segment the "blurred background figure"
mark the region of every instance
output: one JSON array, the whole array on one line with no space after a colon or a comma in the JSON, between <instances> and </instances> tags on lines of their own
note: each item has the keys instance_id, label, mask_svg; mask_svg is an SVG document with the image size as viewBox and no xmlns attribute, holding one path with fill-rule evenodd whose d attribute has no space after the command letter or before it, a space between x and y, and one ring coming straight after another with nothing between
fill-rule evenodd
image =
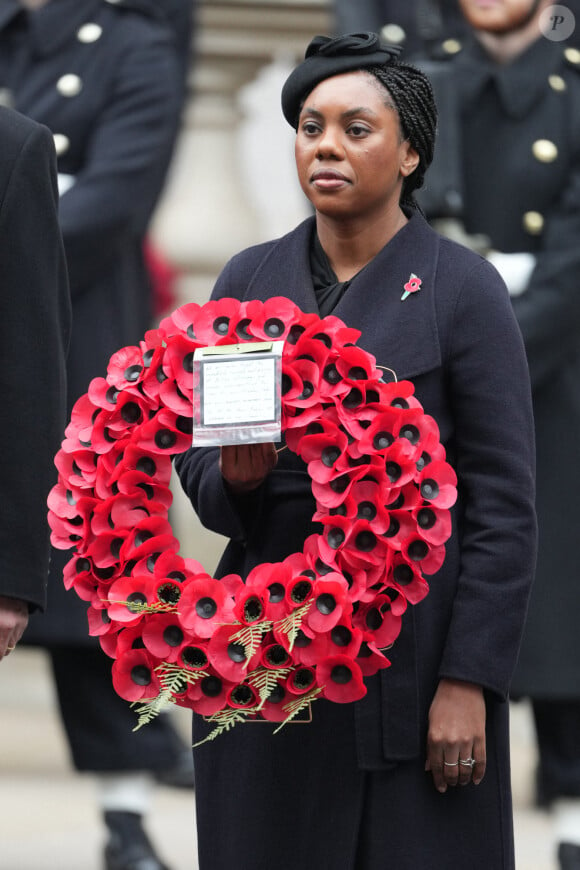
<instances>
[{"instance_id":1,"label":"blurred background figure","mask_svg":"<svg viewBox=\"0 0 580 870\"><path fill-rule=\"evenodd\" d=\"M70 305L64 253L57 215L58 200L54 146L49 130L12 111L0 106L0 273L3 277L0 298L0 346L2 350L0 385L5 417L0 436L0 660L14 649L27 625L30 611L44 610L49 559L49 531L46 514L46 497L56 478L53 456L60 443L65 417L65 358L70 332Z\"/></svg>"},{"instance_id":2,"label":"blurred background figure","mask_svg":"<svg viewBox=\"0 0 580 870\"><path fill-rule=\"evenodd\" d=\"M105 374L109 357L120 348L138 342L151 324L153 302L150 276L144 257L144 245L150 219L164 184L179 128L192 35L193 0L9 0L0 0L0 88L14 108L51 128L57 152L61 226L67 259L73 308L73 326L68 368L68 417L75 399L86 392L91 378ZM143 826L154 778L175 785L194 785L191 753L166 715L134 734L135 714L113 691L111 680L111 663L88 633L86 612L77 596L64 591L62 570L72 554L53 550L46 617L32 620L24 641L46 647L50 657L62 719L75 768L99 774L99 803L110 835L105 847L105 870L161 870L167 866L157 857Z\"/></svg>"},{"instance_id":3,"label":"blurred background figure","mask_svg":"<svg viewBox=\"0 0 580 870\"><path fill-rule=\"evenodd\" d=\"M425 51L433 46L443 44L443 50L453 54L459 39L465 33L466 27L457 5L457 0L359 0L355 3L350 0L334 0L335 29L338 34L350 33L358 31L372 31L378 33L385 42L401 46L407 56Z\"/></svg>"},{"instance_id":4,"label":"blurred background figure","mask_svg":"<svg viewBox=\"0 0 580 870\"><path fill-rule=\"evenodd\" d=\"M380 34L387 43L400 45L406 57L427 52L441 57L452 56L461 50L464 37L469 33L469 28L462 14L457 0L355 0L332 0L336 33L340 34L364 30L370 30ZM580 13L580 3L575 0L563 4L578 17ZM580 27L568 37L569 44L580 44Z\"/></svg>"},{"instance_id":5,"label":"blurred background figure","mask_svg":"<svg viewBox=\"0 0 580 870\"><path fill-rule=\"evenodd\" d=\"M574 499L579 483L576 461L580 439L580 245L580 51L562 36L578 38L579 17L575 23L569 3L561 20L542 17L549 0L501 0L484 6L475 0L460 0L459 4L470 30L453 56L421 64L433 74L440 98L439 142L422 205L441 230L476 249L494 263L505 279L524 338L532 380L537 444L537 502L540 536L538 567L519 662L512 685L512 696L530 698L538 745L537 803L553 807L559 866L564 870L580 870L580 635L577 628L580 594L576 549L579 530Z\"/></svg>"}]
</instances>

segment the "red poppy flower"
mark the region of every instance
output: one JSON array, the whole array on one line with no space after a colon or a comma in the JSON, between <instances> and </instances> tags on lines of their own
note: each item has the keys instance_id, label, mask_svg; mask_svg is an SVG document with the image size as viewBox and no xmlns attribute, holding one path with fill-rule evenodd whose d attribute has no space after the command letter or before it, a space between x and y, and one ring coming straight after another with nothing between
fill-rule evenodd
<instances>
[{"instance_id":1,"label":"red poppy flower","mask_svg":"<svg viewBox=\"0 0 580 870\"><path fill-rule=\"evenodd\" d=\"M90 450L66 450L64 441L63 446L55 458L55 465L63 482L71 489L77 488L87 490L92 490L97 474L97 456Z\"/></svg>"},{"instance_id":2,"label":"red poppy flower","mask_svg":"<svg viewBox=\"0 0 580 870\"><path fill-rule=\"evenodd\" d=\"M403 293L401 297L401 301L404 301L408 296L417 292L421 289L422 281L418 276L413 273L411 273L408 281L404 284Z\"/></svg>"},{"instance_id":3,"label":"red poppy flower","mask_svg":"<svg viewBox=\"0 0 580 870\"><path fill-rule=\"evenodd\" d=\"M259 698L254 688L246 682L240 682L228 691L227 698L227 705L234 709L247 709L256 707L259 703Z\"/></svg>"},{"instance_id":4,"label":"red poppy flower","mask_svg":"<svg viewBox=\"0 0 580 870\"><path fill-rule=\"evenodd\" d=\"M195 579L184 586L179 605L180 616L183 626L201 638L210 638L218 626L233 620L233 603L230 599L224 586L217 580L208 577L201 579Z\"/></svg>"},{"instance_id":5,"label":"red poppy flower","mask_svg":"<svg viewBox=\"0 0 580 870\"><path fill-rule=\"evenodd\" d=\"M294 669L287 677L286 686L290 694L299 696L303 695L315 688L316 684L316 670L312 667L305 666Z\"/></svg>"},{"instance_id":6,"label":"red poppy flower","mask_svg":"<svg viewBox=\"0 0 580 870\"><path fill-rule=\"evenodd\" d=\"M92 432L95 420L101 412L100 408L92 402L87 394L76 400L71 413L71 419L65 430L65 440L61 448L69 452L76 450L90 449L92 445Z\"/></svg>"},{"instance_id":7,"label":"red poppy flower","mask_svg":"<svg viewBox=\"0 0 580 870\"><path fill-rule=\"evenodd\" d=\"M363 677L373 676L380 670L390 666L390 662L383 653L376 645L369 634L363 641L355 660L361 670Z\"/></svg>"},{"instance_id":8,"label":"red poppy flower","mask_svg":"<svg viewBox=\"0 0 580 870\"><path fill-rule=\"evenodd\" d=\"M290 667L294 664L294 659L287 648L282 644L275 641L274 636L272 636L272 642L262 646L260 657L260 666L269 670L278 670Z\"/></svg>"},{"instance_id":9,"label":"red poppy flower","mask_svg":"<svg viewBox=\"0 0 580 870\"><path fill-rule=\"evenodd\" d=\"M142 397L125 393L119 393L114 408L109 411L102 410L95 420L92 433L92 445L95 451L100 454L105 454L111 450L115 442L128 436L134 428L149 417L149 406L147 401Z\"/></svg>"},{"instance_id":10,"label":"red poppy flower","mask_svg":"<svg viewBox=\"0 0 580 870\"><path fill-rule=\"evenodd\" d=\"M228 298L216 299L205 304L196 315L194 328L195 334L195 339L205 346L214 346L220 344L236 344L238 340L236 329L238 323L240 310L240 302L236 299Z\"/></svg>"},{"instance_id":11,"label":"red poppy flower","mask_svg":"<svg viewBox=\"0 0 580 870\"><path fill-rule=\"evenodd\" d=\"M139 444L147 452L171 455L183 452L192 446L192 417L185 417L167 409L162 409L150 420L142 425L139 430Z\"/></svg>"},{"instance_id":12,"label":"red poppy flower","mask_svg":"<svg viewBox=\"0 0 580 870\"><path fill-rule=\"evenodd\" d=\"M197 343L192 341L181 335L177 335L169 339L165 353L163 369L167 377L160 384L159 396L163 403L174 412L188 416L192 415L193 403L193 358Z\"/></svg>"},{"instance_id":13,"label":"red poppy flower","mask_svg":"<svg viewBox=\"0 0 580 870\"><path fill-rule=\"evenodd\" d=\"M192 702L193 709L201 715L210 716L219 711L224 709L230 690L234 687L235 683L225 680L215 673L209 673L207 677L203 677L188 688L187 695Z\"/></svg>"},{"instance_id":14,"label":"red poppy flower","mask_svg":"<svg viewBox=\"0 0 580 870\"><path fill-rule=\"evenodd\" d=\"M428 585L423 576L419 567L416 563L407 561L401 554L395 552L389 570L387 583L399 591L409 603L416 604L422 600L427 594L429 589Z\"/></svg>"},{"instance_id":15,"label":"red poppy flower","mask_svg":"<svg viewBox=\"0 0 580 870\"><path fill-rule=\"evenodd\" d=\"M120 553L121 560L126 561L140 559L147 555L168 550L178 551L179 547L179 542L172 534L171 526L165 517L155 516L142 518L130 531L122 545Z\"/></svg>"},{"instance_id":16,"label":"red poppy flower","mask_svg":"<svg viewBox=\"0 0 580 870\"><path fill-rule=\"evenodd\" d=\"M443 563L445 555L445 549L444 545L435 546L430 544L422 537L415 533L402 542L402 548L401 553L408 561L417 565L424 574L431 575L437 572Z\"/></svg>"},{"instance_id":17,"label":"red poppy flower","mask_svg":"<svg viewBox=\"0 0 580 870\"><path fill-rule=\"evenodd\" d=\"M377 648L383 649L392 645L400 633L402 622L402 616L406 609L407 605L405 598L392 588L383 593L376 595L372 602L362 605L353 618L353 622L365 633L365 637L370 638Z\"/></svg>"},{"instance_id":18,"label":"red poppy flower","mask_svg":"<svg viewBox=\"0 0 580 870\"><path fill-rule=\"evenodd\" d=\"M234 615L236 620L243 625L250 625L260 623L264 621L267 607L266 601L264 597L251 589L244 588L237 597L234 609Z\"/></svg>"},{"instance_id":19,"label":"red poppy flower","mask_svg":"<svg viewBox=\"0 0 580 870\"><path fill-rule=\"evenodd\" d=\"M95 605L88 608L87 613L89 635L99 638L103 650L112 657L115 657L106 650L111 650L116 651L116 642L119 632L119 627L109 616L106 608L99 608Z\"/></svg>"},{"instance_id":20,"label":"red poppy flower","mask_svg":"<svg viewBox=\"0 0 580 870\"><path fill-rule=\"evenodd\" d=\"M96 377L90 382L87 395L91 403L95 406L110 412L115 410L117 400L120 394L120 390L111 384L103 377Z\"/></svg>"},{"instance_id":21,"label":"red poppy flower","mask_svg":"<svg viewBox=\"0 0 580 870\"><path fill-rule=\"evenodd\" d=\"M306 408L320 405L320 398L319 385L320 373L316 363L308 359L298 359L291 361L284 361L282 380L282 399L285 412L288 413L289 409Z\"/></svg>"},{"instance_id":22,"label":"red poppy flower","mask_svg":"<svg viewBox=\"0 0 580 870\"><path fill-rule=\"evenodd\" d=\"M305 622L311 630L318 632L327 632L339 623L344 617L346 612L350 612L351 606L347 598L348 586L343 576L337 573L331 573L316 580L314 587L313 601L305 616Z\"/></svg>"},{"instance_id":23,"label":"red poppy flower","mask_svg":"<svg viewBox=\"0 0 580 870\"><path fill-rule=\"evenodd\" d=\"M323 696L329 700L338 703L347 703L361 699L367 693L360 668L354 660L345 655L335 655L327 658L318 664L316 671L317 684L323 689Z\"/></svg>"},{"instance_id":24,"label":"red poppy flower","mask_svg":"<svg viewBox=\"0 0 580 870\"><path fill-rule=\"evenodd\" d=\"M201 307L198 303L192 302L183 305L164 318L160 321L159 332L163 333L167 336L183 333L190 339L196 338L194 325Z\"/></svg>"},{"instance_id":25,"label":"red poppy flower","mask_svg":"<svg viewBox=\"0 0 580 870\"><path fill-rule=\"evenodd\" d=\"M155 587L150 578L146 576L135 576L127 577L123 576L113 582L108 592L107 610L110 618L115 621L127 625L133 625L139 622L143 617L144 613L142 608L150 605L156 602Z\"/></svg>"},{"instance_id":26,"label":"red poppy flower","mask_svg":"<svg viewBox=\"0 0 580 870\"><path fill-rule=\"evenodd\" d=\"M282 340L286 338L292 325L296 321L299 311L296 305L285 297L272 297L261 303L253 300L246 303L245 308L242 312L251 322L250 328L252 339L260 341ZM244 338L243 333L240 338Z\"/></svg>"},{"instance_id":27,"label":"red poppy flower","mask_svg":"<svg viewBox=\"0 0 580 870\"><path fill-rule=\"evenodd\" d=\"M178 664L188 670L197 671L209 669L209 661L207 649L207 643L196 638L191 640L180 648L177 660Z\"/></svg>"},{"instance_id":28,"label":"red poppy flower","mask_svg":"<svg viewBox=\"0 0 580 870\"><path fill-rule=\"evenodd\" d=\"M287 704L295 699L287 692L286 680L278 680L268 697L263 703L260 709L261 716L266 720L273 722L283 722L288 716L288 712L285 708Z\"/></svg>"},{"instance_id":29,"label":"red poppy flower","mask_svg":"<svg viewBox=\"0 0 580 870\"><path fill-rule=\"evenodd\" d=\"M299 455L307 464L310 478L319 483L326 483L338 474L344 473L347 467L344 457L348 442L346 435L337 428L319 435L313 435L303 439L299 445ZM344 462L338 463L342 456Z\"/></svg>"},{"instance_id":30,"label":"red poppy flower","mask_svg":"<svg viewBox=\"0 0 580 870\"><path fill-rule=\"evenodd\" d=\"M449 464L443 461L432 461L420 472L418 481L421 498L429 504L441 508L449 508L453 506L457 497L457 478L455 472Z\"/></svg>"},{"instance_id":31,"label":"red poppy flower","mask_svg":"<svg viewBox=\"0 0 580 870\"><path fill-rule=\"evenodd\" d=\"M74 546L80 549L87 546L92 538L90 523L91 512L95 504L94 499L84 497L75 502L74 509L74 515L70 517L58 515L55 510L51 510L48 515L48 520L51 531L51 541L53 546L64 549ZM55 500L61 503L60 497L56 495Z\"/></svg>"},{"instance_id":32,"label":"red poppy flower","mask_svg":"<svg viewBox=\"0 0 580 870\"><path fill-rule=\"evenodd\" d=\"M274 621L282 619L288 614L291 608L286 595L287 589L293 575L291 567L278 563L263 563L251 571L246 580L245 593L258 596L265 606L264 619L268 621Z\"/></svg>"},{"instance_id":33,"label":"red poppy flower","mask_svg":"<svg viewBox=\"0 0 580 870\"><path fill-rule=\"evenodd\" d=\"M242 681L255 664L259 661L260 649L252 656L248 656L247 650L237 637L240 631L240 625L221 625L213 632L208 644L208 658L217 673L225 679L236 683Z\"/></svg>"},{"instance_id":34,"label":"red poppy flower","mask_svg":"<svg viewBox=\"0 0 580 870\"><path fill-rule=\"evenodd\" d=\"M341 375L346 381L350 382L350 386L359 381L367 381L373 379L380 379L381 373L376 366L376 361L374 356L360 348L354 345L343 349L339 357L337 357L336 366Z\"/></svg>"},{"instance_id":35,"label":"red poppy flower","mask_svg":"<svg viewBox=\"0 0 580 870\"><path fill-rule=\"evenodd\" d=\"M134 346L127 346L114 353L110 359L107 369L107 380L111 386L115 387L120 391L125 391L131 393L139 394L138 385L143 378L146 371L143 361L143 355L140 347Z\"/></svg>"},{"instance_id":36,"label":"red poppy flower","mask_svg":"<svg viewBox=\"0 0 580 870\"><path fill-rule=\"evenodd\" d=\"M142 649L128 651L114 661L112 668L113 683L115 690L120 697L132 702L156 697L160 691L160 685L154 670L155 664L153 659L147 651Z\"/></svg>"},{"instance_id":37,"label":"red poppy flower","mask_svg":"<svg viewBox=\"0 0 580 870\"><path fill-rule=\"evenodd\" d=\"M178 662L183 648L192 643L192 638L183 628L176 613L159 613L154 620L147 620L142 630L143 642L150 653L163 661L172 662Z\"/></svg>"}]
</instances>

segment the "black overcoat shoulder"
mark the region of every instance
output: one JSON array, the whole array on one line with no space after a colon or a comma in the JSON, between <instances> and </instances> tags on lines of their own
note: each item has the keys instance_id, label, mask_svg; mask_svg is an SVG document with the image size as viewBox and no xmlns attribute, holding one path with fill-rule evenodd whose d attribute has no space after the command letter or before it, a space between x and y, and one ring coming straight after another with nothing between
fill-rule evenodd
<instances>
[{"instance_id":1,"label":"black overcoat shoulder","mask_svg":"<svg viewBox=\"0 0 580 870\"><path fill-rule=\"evenodd\" d=\"M0 272L2 283L0 298L0 346L2 350L0 385L3 407L3 422L0 438L0 595L22 599L34 610L45 606L49 553L49 533L46 502L49 489L57 481L53 459L62 437L65 414L65 358L70 332L70 303L64 254L57 213L56 163L52 138L48 130L11 110L0 108Z\"/></svg>"},{"instance_id":2,"label":"black overcoat shoulder","mask_svg":"<svg viewBox=\"0 0 580 870\"><path fill-rule=\"evenodd\" d=\"M28 13L14 0L5 0L0 6L0 88L8 89L14 108L49 128L55 141L60 192L59 214L69 274L73 313L73 326L68 363L68 414L74 401L86 392L93 377L104 376L110 356L124 346L137 344L152 323L152 289L142 250L152 212L163 188L178 131L183 95L183 65L169 25L146 9L123 2L111 3L100 0L56 0ZM61 571L71 552L53 551L47 615L31 622L24 639L94 643L89 637L85 605L75 595L64 592Z\"/></svg>"}]
</instances>

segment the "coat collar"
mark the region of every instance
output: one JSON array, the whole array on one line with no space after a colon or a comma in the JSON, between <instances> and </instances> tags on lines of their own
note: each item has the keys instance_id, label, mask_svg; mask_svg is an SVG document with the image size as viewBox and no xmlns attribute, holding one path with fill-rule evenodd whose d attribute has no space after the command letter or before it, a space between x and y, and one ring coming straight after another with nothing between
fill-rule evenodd
<instances>
[{"instance_id":1,"label":"coat collar","mask_svg":"<svg viewBox=\"0 0 580 870\"><path fill-rule=\"evenodd\" d=\"M399 379L412 377L441 365L441 358L435 308L435 286L440 239L417 211L407 223L365 268L355 276L333 313L347 325L360 331L364 337L360 347L376 356L378 364L394 369ZM275 295L288 296L305 312L318 312L309 265L309 244L315 223L314 218L309 218L293 231L275 243L256 271L244 297L265 300ZM401 297L412 272L421 279L421 289L402 302Z\"/></svg>"},{"instance_id":2,"label":"coat collar","mask_svg":"<svg viewBox=\"0 0 580 870\"><path fill-rule=\"evenodd\" d=\"M71 40L82 25L96 19L102 7L122 6L150 17L161 18L157 5L158 0L121 0L113 5L105 0L53 0L43 7L30 12L23 7L18 0L0 0L0 31L7 27L18 14L28 16L31 42L35 56L48 56L57 52Z\"/></svg>"},{"instance_id":3,"label":"coat collar","mask_svg":"<svg viewBox=\"0 0 580 870\"><path fill-rule=\"evenodd\" d=\"M552 73L556 72L561 64L561 46L546 39L540 38L509 64L499 65L492 60L477 41L473 39L457 59L459 90L463 105L473 104L489 82L494 82L505 113L517 120L526 116L545 93L547 80Z\"/></svg>"}]
</instances>

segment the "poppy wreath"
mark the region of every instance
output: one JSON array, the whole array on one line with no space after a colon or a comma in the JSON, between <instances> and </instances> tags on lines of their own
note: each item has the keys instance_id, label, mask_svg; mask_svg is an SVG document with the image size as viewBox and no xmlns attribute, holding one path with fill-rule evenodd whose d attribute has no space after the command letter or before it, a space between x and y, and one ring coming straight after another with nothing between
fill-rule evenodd
<instances>
[{"instance_id":1,"label":"poppy wreath","mask_svg":"<svg viewBox=\"0 0 580 870\"><path fill-rule=\"evenodd\" d=\"M451 530L450 508L456 500L456 475L446 460L435 419L425 414L410 381L386 380L374 357L355 345L361 334L336 318L305 313L283 296L262 302L227 299L183 305L145 335L139 346L124 347L110 358L106 376L96 378L75 405L55 462L59 477L48 498L52 545L75 550L64 571L64 584L88 604L89 631L113 659L112 676L115 692L136 706L139 728L170 702L193 709L216 724L208 740L240 721L257 718L285 724L318 697L341 703L359 700L366 692L364 678L391 664L384 652L396 641L406 607L420 602L429 591L425 577L440 569ZM198 347L284 339L281 398L282 430L286 445L307 463L320 531L307 537L303 549L280 562L259 564L245 580L234 574L216 580L194 559L182 557L169 520L171 458L192 446L193 356Z\"/></svg>"}]
</instances>

